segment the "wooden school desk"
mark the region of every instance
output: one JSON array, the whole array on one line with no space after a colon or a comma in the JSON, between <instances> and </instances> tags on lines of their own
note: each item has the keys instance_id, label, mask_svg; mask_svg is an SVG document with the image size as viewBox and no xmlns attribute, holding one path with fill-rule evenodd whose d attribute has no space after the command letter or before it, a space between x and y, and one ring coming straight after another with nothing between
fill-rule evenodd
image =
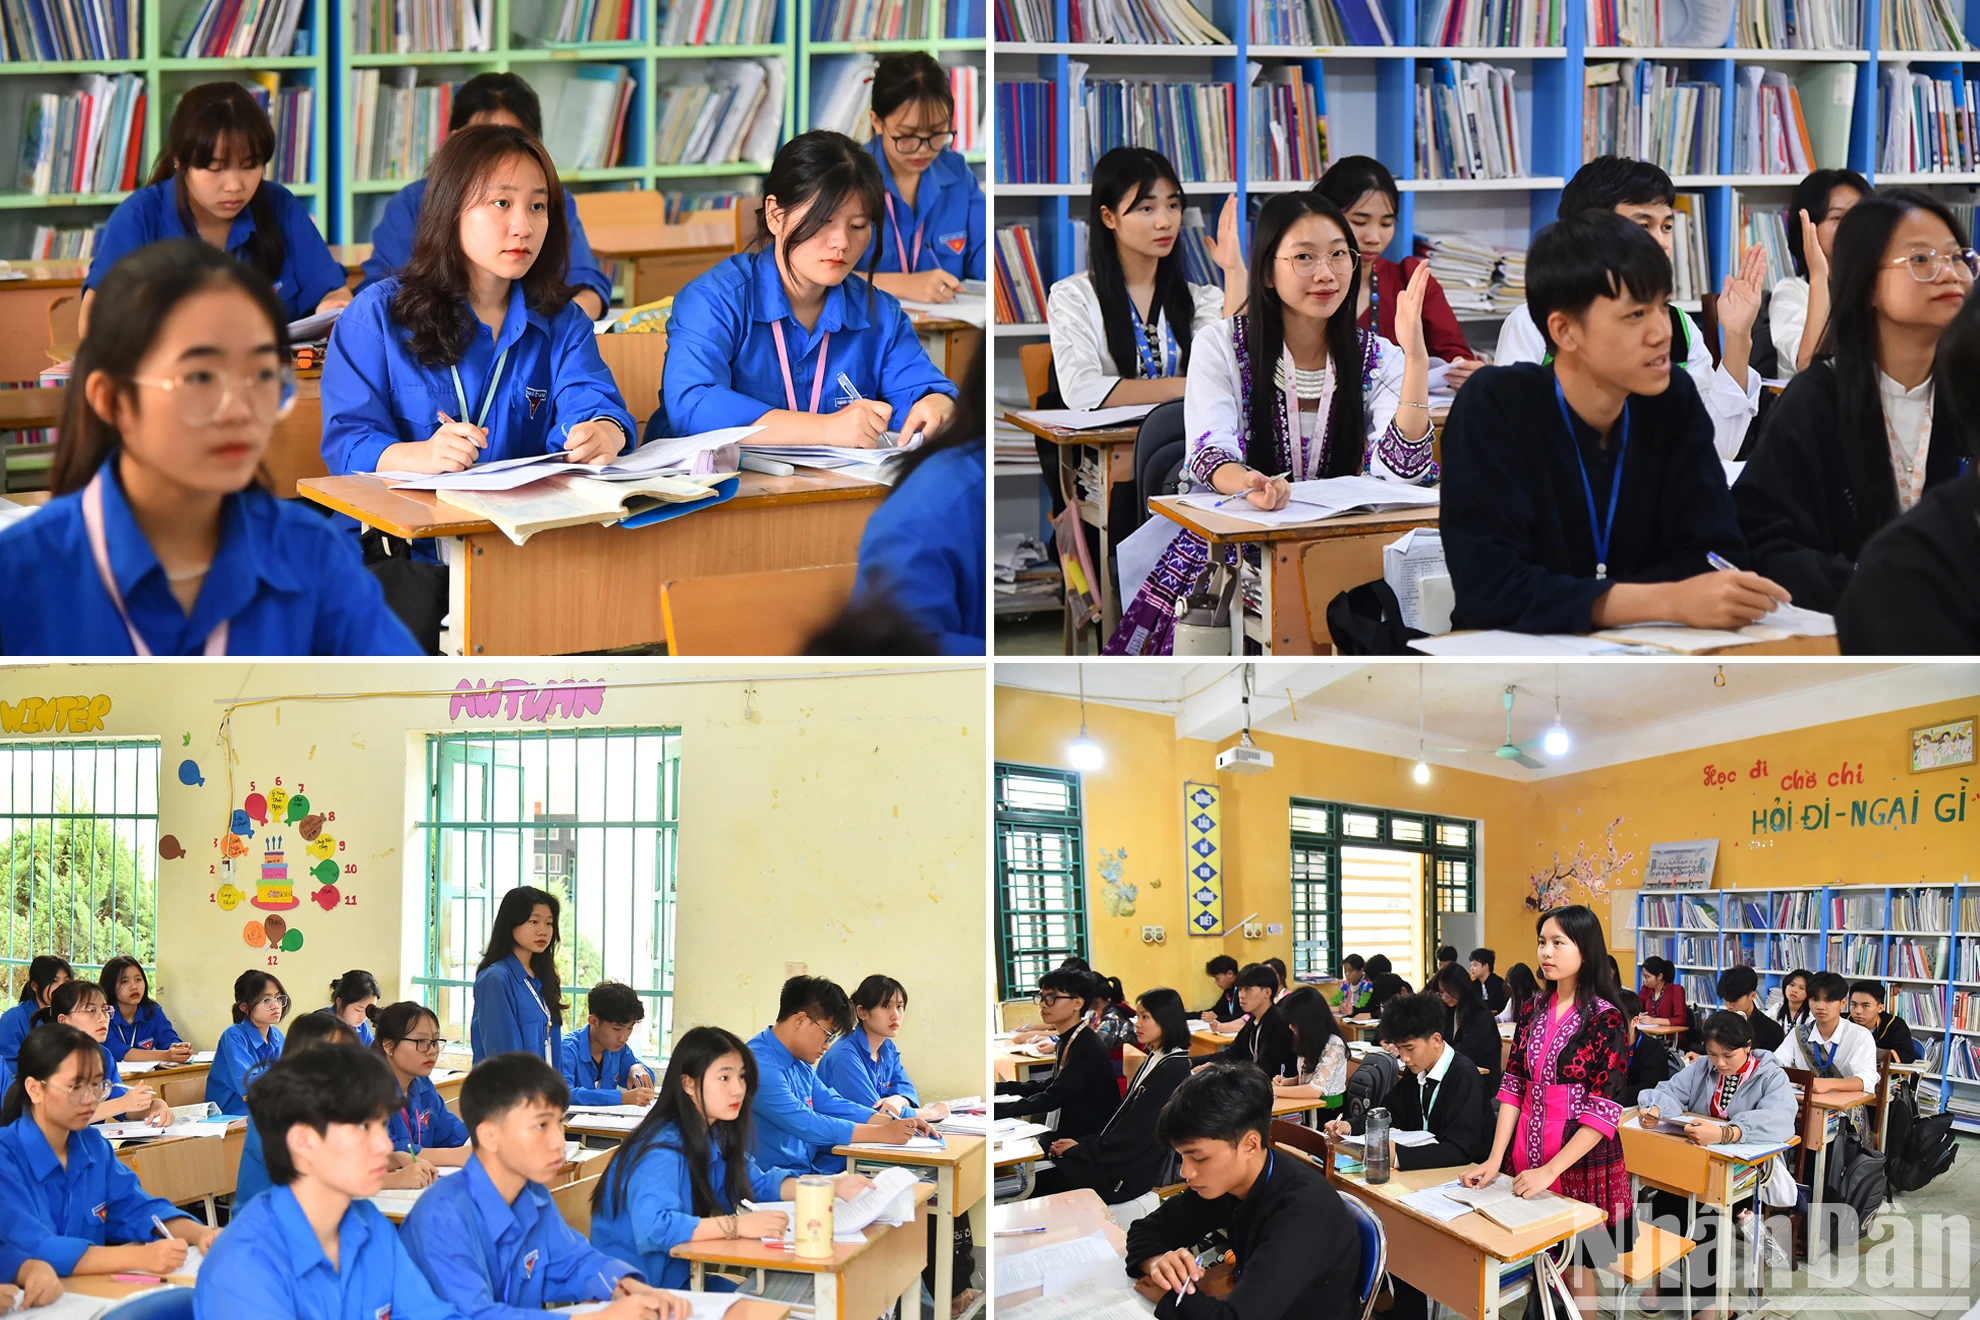
<instances>
[{"instance_id":1,"label":"wooden school desk","mask_svg":"<svg viewBox=\"0 0 1980 1320\"><path fill-rule=\"evenodd\" d=\"M1102 1233L1125 1263L1125 1233L1112 1218L1100 1196L1090 1189L1081 1188L1034 1199L1000 1203L990 1210L993 1250L999 1260L1082 1238L1096 1232ZM997 1293L996 1303L999 1310L1042 1295L1042 1287ZM1043 1228L1045 1232L1020 1232L1016 1230Z\"/></svg>"},{"instance_id":2,"label":"wooden school desk","mask_svg":"<svg viewBox=\"0 0 1980 1320\"><path fill-rule=\"evenodd\" d=\"M1095 653L1119 622L1120 604L1114 597L1111 568L1113 538L1107 515L1115 486L1133 483L1133 449L1139 426L1077 430L1041 425L1012 411L1005 412L1004 421L1057 447L1057 470L1044 473L1046 481L1055 482L1067 505L1078 508L1083 522L1098 529L1099 556L1094 566L1098 581L1093 585L1101 611L1100 631L1094 642ZM1095 501L1080 499L1077 473L1090 450L1101 478ZM1063 651L1068 655L1077 653L1069 612L1063 630Z\"/></svg>"},{"instance_id":3,"label":"wooden school desk","mask_svg":"<svg viewBox=\"0 0 1980 1320\"><path fill-rule=\"evenodd\" d=\"M208 1226L215 1225L215 1198L234 1192L248 1120L240 1117L230 1124L224 1137L169 1137L122 1144L116 1153L120 1161L133 1171L148 1194L181 1206L202 1201Z\"/></svg>"},{"instance_id":4,"label":"wooden school desk","mask_svg":"<svg viewBox=\"0 0 1980 1320\"><path fill-rule=\"evenodd\" d=\"M486 521L440 503L431 492L395 492L373 475L332 476L302 481L299 494L399 539L446 538L451 558L450 628L442 639L443 651L466 655L547 655L662 644L668 634L661 610L661 584L856 564L860 535L888 487L832 472L804 469L789 477L743 472L735 499L665 523L634 530L595 524L537 533L521 548Z\"/></svg>"},{"instance_id":5,"label":"wooden school desk","mask_svg":"<svg viewBox=\"0 0 1980 1320\"><path fill-rule=\"evenodd\" d=\"M1859 1092L1854 1094L1828 1095L1810 1095L1806 1097L1806 1115L1800 1143L1813 1154L1812 1177L1809 1186L1807 1257L1812 1265L1819 1250L1825 1250L1826 1232L1819 1228L1826 1173L1828 1129L1832 1118L1839 1125L1849 1111L1875 1104L1875 1092Z\"/></svg>"},{"instance_id":6,"label":"wooden school desk","mask_svg":"<svg viewBox=\"0 0 1980 1320\"><path fill-rule=\"evenodd\" d=\"M1382 576L1382 548L1414 529L1437 527L1438 510L1435 506L1382 513L1347 514L1292 526L1267 527L1216 511L1188 507L1177 495L1149 499L1149 509L1206 539L1214 553L1227 546L1259 546L1266 563L1260 577L1260 610L1252 624L1234 604L1232 612L1232 654L1242 656L1247 633L1259 642L1265 654L1331 654L1334 648L1324 620L1326 607L1338 593Z\"/></svg>"},{"instance_id":7,"label":"wooden school desk","mask_svg":"<svg viewBox=\"0 0 1980 1320\"><path fill-rule=\"evenodd\" d=\"M999 1141L994 1145L992 1157L998 1176L1014 1168L1022 1180L1017 1199L1028 1198L1035 1185L1036 1163L1045 1158L1045 1149L1035 1135L1012 1140Z\"/></svg>"},{"instance_id":8,"label":"wooden school desk","mask_svg":"<svg viewBox=\"0 0 1980 1320\"><path fill-rule=\"evenodd\" d=\"M1025 1053L1005 1042L1000 1042L993 1048L993 1060L996 1079L1000 1081L1027 1081L1031 1070L1055 1066L1056 1058L1052 1056L1037 1056Z\"/></svg>"},{"instance_id":9,"label":"wooden school desk","mask_svg":"<svg viewBox=\"0 0 1980 1320\"><path fill-rule=\"evenodd\" d=\"M985 1197L988 1181L986 1166L988 1139L972 1135L944 1134L944 1147L938 1150L878 1149L845 1145L835 1146L832 1153L845 1156L849 1172L861 1166L901 1166L913 1171L932 1170L936 1177L936 1193L931 1212L936 1222L935 1241L938 1245L952 1243L954 1223ZM938 1249L935 1254L934 1316L949 1316L951 1303L957 1288L953 1277L954 1251Z\"/></svg>"},{"instance_id":10,"label":"wooden school desk","mask_svg":"<svg viewBox=\"0 0 1980 1320\"><path fill-rule=\"evenodd\" d=\"M1346 1174L1329 1166L1327 1176L1342 1194L1355 1196L1381 1220L1387 1237L1388 1272L1470 1320L1498 1320L1502 1277L1507 1266L1517 1264L1579 1232L1605 1223L1605 1213L1592 1205L1570 1200L1575 1215L1571 1222L1517 1234L1506 1231L1475 1210L1443 1223L1400 1202L1402 1195L1450 1181L1470 1166L1393 1172L1389 1183L1369 1188L1358 1174Z\"/></svg>"},{"instance_id":11,"label":"wooden school desk","mask_svg":"<svg viewBox=\"0 0 1980 1320\"><path fill-rule=\"evenodd\" d=\"M779 1246L768 1246L758 1239L712 1240L683 1243L672 1248L671 1256L691 1262L691 1290L704 1291L708 1267L733 1272L772 1270L801 1272L813 1275L812 1315L818 1320L867 1320L894 1313L898 1302L901 1320L919 1320L919 1280L928 1252L926 1237L927 1203L936 1191L931 1184L917 1183L915 1199L921 1210L913 1223L900 1227L877 1225L864 1229L862 1242L835 1242L830 1259L806 1260Z\"/></svg>"},{"instance_id":12,"label":"wooden school desk","mask_svg":"<svg viewBox=\"0 0 1980 1320\"><path fill-rule=\"evenodd\" d=\"M76 1295L120 1301L137 1293L153 1290L160 1285L137 1282L117 1282L107 1275L74 1276L62 1280L65 1291ZM752 1298L742 1298L733 1303L725 1314L724 1320L786 1320L792 1309L789 1304ZM191 1288L196 1283L193 1277L170 1276L165 1282L177 1286Z\"/></svg>"},{"instance_id":13,"label":"wooden school desk","mask_svg":"<svg viewBox=\"0 0 1980 1320\"><path fill-rule=\"evenodd\" d=\"M169 1105L175 1106L202 1103L205 1098L205 1086L211 1062L188 1062L184 1064L168 1064L142 1072L128 1074L131 1085L146 1084Z\"/></svg>"}]
</instances>

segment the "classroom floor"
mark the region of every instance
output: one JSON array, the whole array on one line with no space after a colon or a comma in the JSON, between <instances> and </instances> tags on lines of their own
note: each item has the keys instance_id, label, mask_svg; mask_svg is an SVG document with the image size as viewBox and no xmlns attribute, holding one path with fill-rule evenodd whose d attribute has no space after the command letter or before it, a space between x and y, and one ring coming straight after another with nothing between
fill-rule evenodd
<instances>
[{"instance_id":1,"label":"classroom floor","mask_svg":"<svg viewBox=\"0 0 1980 1320\"><path fill-rule=\"evenodd\" d=\"M1025 615L998 616L993 619L994 639L994 653L999 656L1057 656L1062 654L1063 638L1063 624L1060 614L1054 610Z\"/></svg>"}]
</instances>

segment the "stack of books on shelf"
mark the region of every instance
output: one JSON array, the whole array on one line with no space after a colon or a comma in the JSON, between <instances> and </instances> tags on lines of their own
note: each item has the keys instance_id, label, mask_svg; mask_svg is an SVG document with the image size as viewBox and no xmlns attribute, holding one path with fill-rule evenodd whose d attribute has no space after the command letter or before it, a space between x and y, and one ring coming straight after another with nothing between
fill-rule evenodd
<instances>
[{"instance_id":1,"label":"stack of books on shelf","mask_svg":"<svg viewBox=\"0 0 1980 1320\"><path fill-rule=\"evenodd\" d=\"M1708 900L1680 896L1678 900L1680 916L1679 926L1687 930L1705 930L1716 931L1721 927L1716 906Z\"/></svg>"},{"instance_id":2,"label":"stack of books on shelf","mask_svg":"<svg viewBox=\"0 0 1980 1320\"><path fill-rule=\"evenodd\" d=\"M1055 150L1058 108L1055 83L1012 79L999 81L995 90L997 105L995 144L998 182L1016 184L1048 183L1056 180Z\"/></svg>"},{"instance_id":3,"label":"stack of books on shelf","mask_svg":"<svg viewBox=\"0 0 1980 1320\"><path fill-rule=\"evenodd\" d=\"M1785 72L1752 65L1738 65L1735 93L1734 169L1735 173L1802 175L1814 168L1815 153L1803 112L1806 101Z\"/></svg>"},{"instance_id":4,"label":"stack of books on shelf","mask_svg":"<svg viewBox=\"0 0 1980 1320\"><path fill-rule=\"evenodd\" d=\"M397 54L490 51L494 20L494 0L354 0L352 7L352 54Z\"/></svg>"},{"instance_id":5,"label":"stack of books on shelf","mask_svg":"<svg viewBox=\"0 0 1980 1320\"><path fill-rule=\"evenodd\" d=\"M664 221L669 224L682 223L688 214L698 212L732 210L755 201L759 194L749 191L722 190L718 191L661 191L664 208Z\"/></svg>"},{"instance_id":6,"label":"stack of books on shelf","mask_svg":"<svg viewBox=\"0 0 1980 1320\"><path fill-rule=\"evenodd\" d=\"M1328 165L1327 122L1318 109L1316 89L1296 63L1258 69L1250 88L1251 137L1247 169L1249 180L1317 181Z\"/></svg>"},{"instance_id":7,"label":"stack of books on shelf","mask_svg":"<svg viewBox=\"0 0 1980 1320\"><path fill-rule=\"evenodd\" d=\"M1428 261L1433 275L1453 310L1489 313L1494 310L1493 287L1500 269L1500 254L1493 248L1456 234L1433 233L1415 236L1413 246L1415 255Z\"/></svg>"},{"instance_id":8,"label":"stack of books on shelf","mask_svg":"<svg viewBox=\"0 0 1980 1320\"><path fill-rule=\"evenodd\" d=\"M1980 1033L1980 993L1970 989L1953 991L1950 1011L1946 1025L1963 1032Z\"/></svg>"},{"instance_id":9,"label":"stack of books on shelf","mask_svg":"<svg viewBox=\"0 0 1980 1320\"><path fill-rule=\"evenodd\" d=\"M1564 43L1565 0L1418 0L1418 44L1448 47L1531 47L1560 46Z\"/></svg>"},{"instance_id":10,"label":"stack of books on shelf","mask_svg":"<svg viewBox=\"0 0 1980 1320\"><path fill-rule=\"evenodd\" d=\"M658 113L654 162L662 165L725 164L745 161L768 162L774 155L783 120L785 67L781 57L756 60L719 61L682 71L678 81L659 82L655 89Z\"/></svg>"},{"instance_id":11,"label":"stack of books on shelf","mask_svg":"<svg viewBox=\"0 0 1980 1320\"><path fill-rule=\"evenodd\" d=\"M1686 80L1677 66L1651 62L1613 61L1585 65L1583 159L1614 155L1651 161L1673 175L1718 173L1721 87L1715 82Z\"/></svg>"},{"instance_id":12,"label":"stack of books on shelf","mask_svg":"<svg viewBox=\"0 0 1980 1320\"><path fill-rule=\"evenodd\" d=\"M1896 890L1891 894L1890 930L1931 934L1944 934L1949 931L1952 915L1952 891L1948 888L1918 888L1907 890Z\"/></svg>"},{"instance_id":13,"label":"stack of books on shelf","mask_svg":"<svg viewBox=\"0 0 1980 1320\"><path fill-rule=\"evenodd\" d=\"M631 73L622 64L574 64L554 107L545 106L545 144L561 172L615 167L622 159L625 121L635 86ZM733 67L729 62L709 66L716 70ZM752 68L750 62L740 61L734 63Z\"/></svg>"},{"instance_id":14,"label":"stack of books on shelf","mask_svg":"<svg viewBox=\"0 0 1980 1320\"><path fill-rule=\"evenodd\" d=\"M1235 179L1235 89L1231 83L1085 79L1083 66L1073 66L1073 111L1070 123L1072 182L1086 182L1092 162L1115 146L1136 145L1154 149L1169 159L1184 184Z\"/></svg>"},{"instance_id":15,"label":"stack of books on shelf","mask_svg":"<svg viewBox=\"0 0 1980 1320\"><path fill-rule=\"evenodd\" d=\"M1678 960L1678 942L1675 936L1665 935L1661 936L1646 936L1640 937L1641 948L1639 957L1660 956L1673 963Z\"/></svg>"},{"instance_id":16,"label":"stack of books on shelf","mask_svg":"<svg viewBox=\"0 0 1980 1320\"><path fill-rule=\"evenodd\" d=\"M1776 892L1772 902L1772 924L1774 929L1811 930L1820 926L1819 892L1811 890Z\"/></svg>"},{"instance_id":17,"label":"stack of books on shelf","mask_svg":"<svg viewBox=\"0 0 1980 1320\"><path fill-rule=\"evenodd\" d=\"M1933 987L1929 989L1893 988L1890 992L1890 1011L1896 1016L1901 1017L1915 1030L1926 1029L1941 1031L1946 1027L1944 988Z\"/></svg>"},{"instance_id":18,"label":"stack of books on shelf","mask_svg":"<svg viewBox=\"0 0 1980 1320\"><path fill-rule=\"evenodd\" d=\"M311 181L315 105L313 88L307 86L275 87L260 86L254 90L254 98L269 116L274 129L275 149L273 159L265 163L264 176L282 184L305 184ZM261 75L270 84L276 82L276 74Z\"/></svg>"},{"instance_id":19,"label":"stack of books on shelf","mask_svg":"<svg viewBox=\"0 0 1980 1320\"><path fill-rule=\"evenodd\" d=\"M925 39L927 35L927 0L814 0L811 41L830 42Z\"/></svg>"},{"instance_id":20,"label":"stack of books on shelf","mask_svg":"<svg viewBox=\"0 0 1980 1320\"><path fill-rule=\"evenodd\" d=\"M426 86L415 85L416 68L408 66L385 70L369 68L354 69L350 74L353 156L350 166L353 181L366 181L420 178L445 137L455 85L448 83Z\"/></svg>"},{"instance_id":21,"label":"stack of books on shelf","mask_svg":"<svg viewBox=\"0 0 1980 1320\"><path fill-rule=\"evenodd\" d=\"M1816 968L1818 936L1807 934L1769 936L1766 968L1779 973L1785 973L1800 969Z\"/></svg>"},{"instance_id":22,"label":"stack of books on shelf","mask_svg":"<svg viewBox=\"0 0 1980 1320\"><path fill-rule=\"evenodd\" d=\"M1742 196L1739 211L1739 251L1758 246L1765 253L1767 265L1765 287L1771 290L1780 279L1793 272L1792 260L1787 247L1786 211L1784 207L1753 206Z\"/></svg>"},{"instance_id":23,"label":"stack of books on shelf","mask_svg":"<svg viewBox=\"0 0 1980 1320\"><path fill-rule=\"evenodd\" d=\"M1223 288L1225 282L1223 269L1216 263L1212 250L1211 241L1202 211L1195 207L1186 207L1184 211L1183 229L1177 246L1183 259L1187 282ZM1081 251L1085 250L1082 236Z\"/></svg>"},{"instance_id":24,"label":"stack of books on shelf","mask_svg":"<svg viewBox=\"0 0 1980 1320\"><path fill-rule=\"evenodd\" d=\"M1976 160L1975 98L1980 98L1980 80L1964 79L1962 88L1954 80L1911 71L1906 65L1883 66L1878 171L1896 173L1965 173L1980 167Z\"/></svg>"},{"instance_id":25,"label":"stack of books on shelf","mask_svg":"<svg viewBox=\"0 0 1980 1320\"><path fill-rule=\"evenodd\" d=\"M1754 898L1746 898L1728 894L1725 900L1725 928L1764 931L1770 929L1769 912L1764 894Z\"/></svg>"},{"instance_id":26,"label":"stack of books on shelf","mask_svg":"<svg viewBox=\"0 0 1980 1320\"><path fill-rule=\"evenodd\" d=\"M1056 40L1053 31L1053 5L1046 0L995 0L994 23L995 38L1001 43L1046 43Z\"/></svg>"},{"instance_id":27,"label":"stack of books on shelf","mask_svg":"<svg viewBox=\"0 0 1980 1320\"><path fill-rule=\"evenodd\" d=\"M1716 967L1719 961L1719 941L1717 936L1699 936L1685 935L1678 938L1678 956L1673 960L1683 966L1696 967Z\"/></svg>"},{"instance_id":28,"label":"stack of books on shelf","mask_svg":"<svg viewBox=\"0 0 1980 1320\"><path fill-rule=\"evenodd\" d=\"M1894 937L1890 943L1888 963L1890 978L1905 980L1933 980L1942 975L1942 966L1945 957L1946 941L1942 938Z\"/></svg>"},{"instance_id":29,"label":"stack of books on shelf","mask_svg":"<svg viewBox=\"0 0 1980 1320\"><path fill-rule=\"evenodd\" d=\"M1499 267L1492 292L1492 312L1503 316L1526 304L1525 278L1527 253L1523 250L1501 249Z\"/></svg>"},{"instance_id":30,"label":"stack of books on shelf","mask_svg":"<svg viewBox=\"0 0 1980 1320\"><path fill-rule=\"evenodd\" d=\"M1836 894L1831 896L1829 927L1834 930L1855 931L1876 931L1885 928L1885 900L1883 894L1868 894Z\"/></svg>"},{"instance_id":31,"label":"stack of books on shelf","mask_svg":"<svg viewBox=\"0 0 1980 1320\"><path fill-rule=\"evenodd\" d=\"M1974 50L1963 31L1962 11L1955 9L1949 0L1883 0L1880 17L1880 49L1884 51L1918 51L1957 52Z\"/></svg>"},{"instance_id":32,"label":"stack of books on shelf","mask_svg":"<svg viewBox=\"0 0 1980 1320\"><path fill-rule=\"evenodd\" d=\"M1675 928L1681 924L1681 912L1676 897L1664 895L1642 895L1641 900L1641 921L1646 927L1660 928Z\"/></svg>"},{"instance_id":33,"label":"stack of books on shelf","mask_svg":"<svg viewBox=\"0 0 1980 1320\"><path fill-rule=\"evenodd\" d=\"M1045 321L1047 291L1036 256L1030 226L1015 225L998 228L995 294L996 320L998 324L1019 325L1043 325Z\"/></svg>"},{"instance_id":34,"label":"stack of books on shelf","mask_svg":"<svg viewBox=\"0 0 1980 1320\"><path fill-rule=\"evenodd\" d=\"M180 13L178 23L164 45L165 53L184 58L236 58L307 53L307 33L303 33L303 50L297 49L297 37L304 9L304 0L263 0L259 3L245 3L241 0L193 0Z\"/></svg>"},{"instance_id":35,"label":"stack of books on shelf","mask_svg":"<svg viewBox=\"0 0 1980 1320\"><path fill-rule=\"evenodd\" d=\"M1703 194L1688 192L1678 194L1674 207L1672 255L1674 270L1674 298L1681 303L1694 303L1712 288L1705 201Z\"/></svg>"},{"instance_id":36,"label":"stack of books on shelf","mask_svg":"<svg viewBox=\"0 0 1980 1320\"><path fill-rule=\"evenodd\" d=\"M89 260L94 254L96 245L104 226L100 224L75 227L37 226L34 230L28 254L29 259L62 259Z\"/></svg>"},{"instance_id":37,"label":"stack of books on shelf","mask_svg":"<svg viewBox=\"0 0 1980 1320\"><path fill-rule=\"evenodd\" d=\"M1251 42L1265 45L1393 46L1396 42L1380 0L1251 0L1249 11Z\"/></svg>"},{"instance_id":38,"label":"stack of books on shelf","mask_svg":"<svg viewBox=\"0 0 1980 1320\"><path fill-rule=\"evenodd\" d=\"M1683 989L1686 1003L1699 1009L1714 1006L1718 1003L1716 984L1717 971L1680 972L1678 980Z\"/></svg>"},{"instance_id":39,"label":"stack of books on shelf","mask_svg":"<svg viewBox=\"0 0 1980 1320\"><path fill-rule=\"evenodd\" d=\"M85 74L68 93L45 92L24 97L19 168L15 188L38 195L125 191L137 187L146 95L144 78L131 74L111 76Z\"/></svg>"},{"instance_id":40,"label":"stack of books on shelf","mask_svg":"<svg viewBox=\"0 0 1980 1320\"><path fill-rule=\"evenodd\" d=\"M1231 39L1219 30L1188 0L1069 0L1070 41L1076 43L1107 43L1173 45L1227 45Z\"/></svg>"},{"instance_id":41,"label":"stack of books on shelf","mask_svg":"<svg viewBox=\"0 0 1980 1320\"><path fill-rule=\"evenodd\" d=\"M1954 967L1951 979L1968 984L1980 984L1980 937L1962 936L1957 939L1954 954ZM1962 921L1963 926L1968 923Z\"/></svg>"},{"instance_id":42,"label":"stack of books on shelf","mask_svg":"<svg viewBox=\"0 0 1980 1320\"><path fill-rule=\"evenodd\" d=\"M812 127L833 129L864 143L871 134L870 104L873 75L876 67L876 56L862 53L827 56L814 60L810 73L810 122Z\"/></svg>"},{"instance_id":43,"label":"stack of books on shelf","mask_svg":"<svg viewBox=\"0 0 1980 1320\"><path fill-rule=\"evenodd\" d=\"M1422 180L1518 178L1526 173L1513 68L1439 59L1430 67L1417 69L1416 176Z\"/></svg>"},{"instance_id":44,"label":"stack of books on shelf","mask_svg":"<svg viewBox=\"0 0 1980 1320\"><path fill-rule=\"evenodd\" d=\"M970 153L981 150L988 136L984 122L982 92L985 71L975 65L961 64L949 68L952 97L955 105L954 130L957 136L951 146L958 152Z\"/></svg>"},{"instance_id":45,"label":"stack of books on shelf","mask_svg":"<svg viewBox=\"0 0 1980 1320\"><path fill-rule=\"evenodd\" d=\"M662 0L657 23L657 42L665 46L764 44L773 41L778 7L772 0Z\"/></svg>"},{"instance_id":46,"label":"stack of books on shelf","mask_svg":"<svg viewBox=\"0 0 1980 1320\"><path fill-rule=\"evenodd\" d=\"M1863 0L1737 0L1735 19L1738 46L1745 49L1772 50L1835 50L1858 49L1862 46Z\"/></svg>"},{"instance_id":47,"label":"stack of books on shelf","mask_svg":"<svg viewBox=\"0 0 1980 1320\"><path fill-rule=\"evenodd\" d=\"M1881 936L1846 935L1830 937L1826 966L1828 970L1839 972L1851 978L1883 976Z\"/></svg>"},{"instance_id":48,"label":"stack of books on shelf","mask_svg":"<svg viewBox=\"0 0 1980 1320\"><path fill-rule=\"evenodd\" d=\"M1723 48L1732 32L1734 14L1731 6L1690 5L1682 6L1657 3L1653 0L1587 0L1586 39L1588 47L1678 47ZM1557 35L1550 44L1561 44Z\"/></svg>"},{"instance_id":49,"label":"stack of books on shelf","mask_svg":"<svg viewBox=\"0 0 1980 1320\"><path fill-rule=\"evenodd\" d=\"M547 0L543 13L543 25L539 35L544 44L553 46L584 43L643 42L643 6L635 0Z\"/></svg>"},{"instance_id":50,"label":"stack of books on shelf","mask_svg":"<svg viewBox=\"0 0 1980 1320\"><path fill-rule=\"evenodd\" d=\"M1980 1038L1968 1037L1954 1037L1948 1056L1946 1075L1949 1079L1968 1081L1980 1080ZM1963 1099L1956 1093L1948 1099L1947 1108L1971 1116L1980 1116L1980 1097L1970 1097Z\"/></svg>"},{"instance_id":51,"label":"stack of books on shelf","mask_svg":"<svg viewBox=\"0 0 1980 1320\"><path fill-rule=\"evenodd\" d=\"M24 61L133 60L141 51L142 0L0 0L0 62Z\"/></svg>"}]
</instances>

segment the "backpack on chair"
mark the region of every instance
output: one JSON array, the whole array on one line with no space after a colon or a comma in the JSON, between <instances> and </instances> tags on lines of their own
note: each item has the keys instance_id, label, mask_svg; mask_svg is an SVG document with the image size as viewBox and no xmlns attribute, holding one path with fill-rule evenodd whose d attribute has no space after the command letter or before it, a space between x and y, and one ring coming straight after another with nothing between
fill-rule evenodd
<instances>
[{"instance_id":1,"label":"backpack on chair","mask_svg":"<svg viewBox=\"0 0 1980 1320\"><path fill-rule=\"evenodd\" d=\"M1886 1174L1890 1193L1899 1194L1921 1189L1950 1167L1957 1149L1951 1129L1955 1115L1949 1111L1920 1118L1911 1096L1901 1095L1889 1101Z\"/></svg>"}]
</instances>

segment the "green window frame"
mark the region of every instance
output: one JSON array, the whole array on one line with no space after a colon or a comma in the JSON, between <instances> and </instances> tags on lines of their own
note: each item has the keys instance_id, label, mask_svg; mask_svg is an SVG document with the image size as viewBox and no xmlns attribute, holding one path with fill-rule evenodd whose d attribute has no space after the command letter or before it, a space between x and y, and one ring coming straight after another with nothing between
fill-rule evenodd
<instances>
[{"instance_id":1,"label":"green window frame","mask_svg":"<svg viewBox=\"0 0 1980 1320\"><path fill-rule=\"evenodd\" d=\"M994 825L996 852L998 978L1000 999L1024 998L1035 992L1037 979L1068 956L1087 956L1088 934L1084 870L1081 780L1075 772L998 761L994 770Z\"/></svg>"},{"instance_id":2,"label":"green window frame","mask_svg":"<svg viewBox=\"0 0 1980 1320\"><path fill-rule=\"evenodd\" d=\"M1289 799L1291 905L1294 941L1293 977L1335 974L1342 955L1340 848L1370 847L1425 855L1425 913L1476 911L1478 822L1463 818L1293 797ZM1426 921L1425 967L1431 963L1435 921Z\"/></svg>"},{"instance_id":3,"label":"green window frame","mask_svg":"<svg viewBox=\"0 0 1980 1320\"><path fill-rule=\"evenodd\" d=\"M466 1043L471 1022L474 973L502 895L527 884L560 895L559 967L566 998L565 1029L584 1022L584 993L595 980L614 979L632 986L648 1011L632 1042L641 1053L664 1057L672 1038L680 786L680 727L546 729L427 735L424 817L416 822L425 861L425 937L415 987L440 1017L443 1036Z\"/></svg>"},{"instance_id":4,"label":"green window frame","mask_svg":"<svg viewBox=\"0 0 1980 1320\"><path fill-rule=\"evenodd\" d=\"M78 977L94 977L112 956L136 956L150 972L156 969L158 794L162 742L154 739L0 741L0 873L7 881L7 936L0 962L6 974L9 1004L34 955L54 952L70 960Z\"/></svg>"}]
</instances>

